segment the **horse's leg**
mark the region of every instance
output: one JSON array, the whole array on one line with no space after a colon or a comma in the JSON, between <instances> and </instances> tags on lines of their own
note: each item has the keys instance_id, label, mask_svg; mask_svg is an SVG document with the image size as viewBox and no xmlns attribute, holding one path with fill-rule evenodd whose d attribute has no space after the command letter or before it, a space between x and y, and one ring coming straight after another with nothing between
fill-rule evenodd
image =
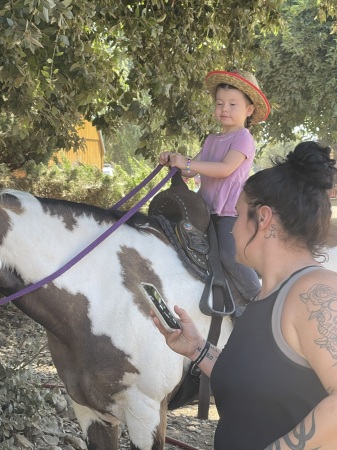
<instances>
[{"instance_id":1,"label":"horse's leg","mask_svg":"<svg viewBox=\"0 0 337 450\"><path fill-rule=\"evenodd\" d=\"M86 406L80 405L73 401L73 405L75 413L80 425L89 450L118 450L119 426L118 427L119 422L111 423L105 422L99 418L95 412Z\"/></svg>"},{"instance_id":2,"label":"horse's leg","mask_svg":"<svg viewBox=\"0 0 337 450\"><path fill-rule=\"evenodd\" d=\"M110 424L104 423L101 421L96 421L91 423L88 429L87 434L87 442L88 450L118 450L118 445L119 429L118 425L113 426Z\"/></svg>"},{"instance_id":3,"label":"horse's leg","mask_svg":"<svg viewBox=\"0 0 337 450\"><path fill-rule=\"evenodd\" d=\"M143 402L143 413L141 417L137 417L134 413L130 415L130 411L126 414L127 424L130 441L130 450L164 450L167 421L167 399L165 399L160 403L159 418L159 423L155 429L151 432L145 423L146 411L146 407L145 409L146 402ZM139 422L142 421L142 426L145 428L142 434L139 431Z\"/></svg>"}]
</instances>

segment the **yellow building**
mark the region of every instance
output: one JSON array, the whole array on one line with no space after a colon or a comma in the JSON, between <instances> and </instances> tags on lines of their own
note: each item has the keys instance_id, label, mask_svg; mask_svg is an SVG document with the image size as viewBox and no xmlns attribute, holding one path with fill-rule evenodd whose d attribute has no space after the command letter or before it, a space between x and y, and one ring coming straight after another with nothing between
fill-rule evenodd
<instances>
[{"instance_id":1,"label":"yellow building","mask_svg":"<svg viewBox=\"0 0 337 450\"><path fill-rule=\"evenodd\" d=\"M101 132L94 126L88 121L85 121L84 126L78 129L78 133L80 137L85 139L86 146L84 150L79 150L76 152L72 150L67 151L61 150L55 154L56 158L59 156L60 163L63 157L67 158L72 164L80 163L89 165L96 166L101 170L103 169L104 159L104 152L105 154L104 144Z\"/></svg>"}]
</instances>

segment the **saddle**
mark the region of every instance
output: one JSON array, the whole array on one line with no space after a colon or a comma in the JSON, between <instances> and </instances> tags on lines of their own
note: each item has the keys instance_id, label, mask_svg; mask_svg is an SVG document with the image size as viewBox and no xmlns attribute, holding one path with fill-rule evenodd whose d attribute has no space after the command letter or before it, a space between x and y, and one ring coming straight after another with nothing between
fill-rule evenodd
<instances>
[{"instance_id":1,"label":"saddle","mask_svg":"<svg viewBox=\"0 0 337 450\"><path fill-rule=\"evenodd\" d=\"M185 267L189 270L192 275L204 282L206 282L209 277L207 256L209 252L209 245L207 237L207 230L210 220L210 216L207 205L201 197L196 193L190 190L182 178L179 170L172 178L171 184L170 188L159 193L153 198L149 205L148 214L155 216L160 226L169 240L176 250Z\"/></svg>"},{"instance_id":2,"label":"saddle","mask_svg":"<svg viewBox=\"0 0 337 450\"><path fill-rule=\"evenodd\" d=\"M207 205L200 195L190 190L178 170L172 178L170 187L156 195L149 204L148 215L155 217L163 231L177 252L186 269L194 276L205 283L205 288L199 305L200 309L205 315L222 317L233 313L235 308L233 299L227 281L224 276L218 250L218 245L216 235ZM210 304L211 293L215 287L220 288L222 301L214 301Z\"/></svg>"}]
</instances>

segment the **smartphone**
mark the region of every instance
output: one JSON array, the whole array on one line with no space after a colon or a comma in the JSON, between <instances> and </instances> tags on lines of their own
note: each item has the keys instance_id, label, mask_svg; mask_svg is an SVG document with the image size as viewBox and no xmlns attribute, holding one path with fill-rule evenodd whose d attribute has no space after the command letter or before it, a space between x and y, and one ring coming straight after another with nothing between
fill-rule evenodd
<instances>
[{"instance_id":1,"label":"smartphone","mask_svg":"<svg viewBox=\"0 0 337 450\"><path fill-rule=\"evenodd\" d=\"M159 292L153 284L141 282L140 287L151 309L155 314L158 318L160 322L164 327L168 331L172 331L182 328L180 323L173 313L168 307L165 301Z\"/></svg>"}]
</instances>

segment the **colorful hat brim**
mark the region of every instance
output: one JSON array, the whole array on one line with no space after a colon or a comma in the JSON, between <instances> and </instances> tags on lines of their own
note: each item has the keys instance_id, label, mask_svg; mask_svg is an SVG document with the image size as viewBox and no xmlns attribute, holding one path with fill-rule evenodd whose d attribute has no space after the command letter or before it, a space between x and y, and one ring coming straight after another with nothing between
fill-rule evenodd
<instances>
[{"instance_id":1,"label":"colorful hat brim","mask_svg":"<svg viewBox=\"0 0 337 450\"><path fill-rule=\"evenodd\" d=\"M206 79L206 87L214 99L217 86L222 83L231 85L245 93L252 101L255 107L252 117L252 123L258 123L266 120L270 112L270 105L266 97L260 89L248 80L237 73L217 70L219 71L213 71L207 74Z\"/></svg>"}]
</instances>

